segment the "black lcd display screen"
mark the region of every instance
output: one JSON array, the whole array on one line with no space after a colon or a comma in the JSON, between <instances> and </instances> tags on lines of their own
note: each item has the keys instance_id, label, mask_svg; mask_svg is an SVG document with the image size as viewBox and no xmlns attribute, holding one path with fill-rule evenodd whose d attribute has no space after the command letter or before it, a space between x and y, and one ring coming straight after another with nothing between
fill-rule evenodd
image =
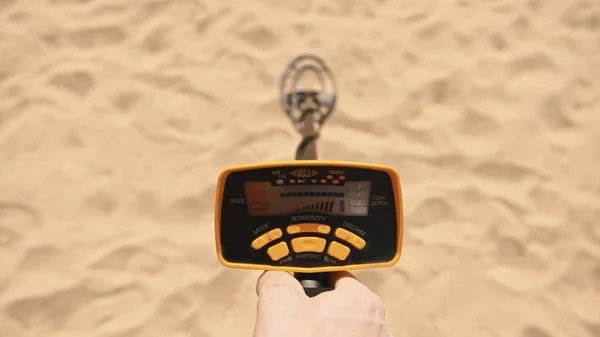
<instances>
[{"instance_id":1,"label":"black lcd display screen","mask_svg":"<svg viewBox=\"0 0 600 337\"><path fill-rule=\"evenodd\" d=\"M264 181L244 182L244 188L248 209L250 216L278 216L304 212L319 213L330 215L368 216L371 197L371 181L340 181L334 180L334 185L329 181L324 182L314 179L298 179L292 184L287 181L280 180L276 182Z\"/></svg>"}]
</instances>

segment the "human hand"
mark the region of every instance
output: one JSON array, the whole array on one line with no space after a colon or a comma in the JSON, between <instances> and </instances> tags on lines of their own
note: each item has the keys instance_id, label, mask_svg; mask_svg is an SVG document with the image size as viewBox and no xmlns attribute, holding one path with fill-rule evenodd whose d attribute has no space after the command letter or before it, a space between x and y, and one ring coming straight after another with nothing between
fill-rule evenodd
<instances>
[{"instance_id":1,"label":"human hand","mask_svg":"<svg viewBox=\"0 0 600 337\"><path fill-rule=\"evenodd\" d=\"M385 326L385 311L380 298L348 272L333 272L331 283L335 286L334 290L322 293L311 298L306 295L299 281L287 272L275 271L265 271L258 280L256 290L258 295L257 316L253 337L390 337Z\"/></svg>"}]
</instances>

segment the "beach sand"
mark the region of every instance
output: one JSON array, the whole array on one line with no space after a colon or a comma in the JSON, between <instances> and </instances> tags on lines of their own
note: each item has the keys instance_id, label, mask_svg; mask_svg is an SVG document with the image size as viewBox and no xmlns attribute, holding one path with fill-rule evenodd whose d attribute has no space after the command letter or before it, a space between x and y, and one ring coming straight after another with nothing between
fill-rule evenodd
<instances>
[{"instance_id":1,"label":"beach sand","mask_svg":"<svg viewBox=\"0 0 600 337\"><path fill-rule=\"evenodd\" d=\"M600 65L600 0L488 0L242 1L0 0L0 337L158 337L251 336L255 317L255 282L260 272L225 268L217 260L212 226L216 177L225 167L258 162L293 159L300 137L279 105L279 78L288 63L299 54L314 53L322 57L335 74L339 92L337 109L324 127L318 146L320 159L358 161L394 166L402 176L405 213L405 234L402 260L392 268L361 271L354 273L385 301L389 331L396 337L600 337Z\"/></svg>"}]
</instances>

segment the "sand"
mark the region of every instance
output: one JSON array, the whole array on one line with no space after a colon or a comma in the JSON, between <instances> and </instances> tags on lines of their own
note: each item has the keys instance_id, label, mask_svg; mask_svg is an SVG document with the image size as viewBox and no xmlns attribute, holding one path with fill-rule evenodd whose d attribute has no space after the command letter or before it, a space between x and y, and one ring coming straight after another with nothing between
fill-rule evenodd
<instances>
[{"instance_id":1,"label":"sand","mask_svg":"<svg viewBox=\"0 0 600 337\"><path fill-rule=\"evenodd\" d=\"M259 272L224 268L216 260L213 233L213 202L217 174L228 166L265 161L292 159L300 139L278 103L279 76L290 60L301 53L318 53L334 71L339 91L337 109L325 126L319 144L320 159L360 161L390 165L400 172L403 184L406 225L403 258L394 268L356 272L359 278L384 299L390 332L396 337L600 337L600 35L600 2L596 0L499 0L240 1L0 0L0 337L156 337L251 336L255 315L255 282Z\"/></svg>"}]
</instances>

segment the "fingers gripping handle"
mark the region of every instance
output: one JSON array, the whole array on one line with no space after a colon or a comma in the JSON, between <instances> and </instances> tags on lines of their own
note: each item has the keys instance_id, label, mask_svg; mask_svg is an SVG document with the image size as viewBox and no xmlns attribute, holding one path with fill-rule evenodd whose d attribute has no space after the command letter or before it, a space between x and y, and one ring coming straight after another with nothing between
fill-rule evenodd
<instances>
[{"instance_id":1,"label":"fingers gripping handle","mask_svg":"<svg viewBox=\"0 0 600 337\"><path fill-rule=\"evenodd\" d=\"M330 284L330 278L328 277L328 273L295 273L294 276L302 285L307 296L312 297L319 295L321 293L333 290L335 288Z\"/></svg>"}]
</instances>

